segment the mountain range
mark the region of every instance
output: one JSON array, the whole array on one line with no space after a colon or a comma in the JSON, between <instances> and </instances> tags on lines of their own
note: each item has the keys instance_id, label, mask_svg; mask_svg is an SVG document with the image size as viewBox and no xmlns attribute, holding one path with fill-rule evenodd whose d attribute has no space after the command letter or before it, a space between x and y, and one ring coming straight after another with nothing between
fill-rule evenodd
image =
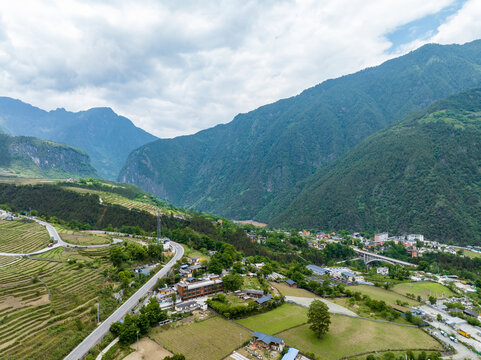
<instances>
[{"instance_id":1,"label":"mountain range","mask_svg":"<svg viewBox=\"0 0 481 360\"><path fill-rule=\"evenodd\" d=\"M66 145L38 139L33 137L11 136L4 134L0 134L0 152L2 155L0 158L0 174L10 176L23 176L35 178L57 178L80 177L98 177L97 173L91 165L88 155L84 152Z\"/></svg>"},{"instance_id":2,"label":"mountain range","mask_svg":"<svg viewBox=\"0 0 481 360\"><path fill-rule=\"evenodd\" d=\"M115 179L130 152L136 148L157 138L135 126L130 120L113 112L111 108L93 108L86 111L76 112L69 112L62 108L48 112L18 100L6 97L0 97L0 128L7 134L17 136L29 136L66 144L85 151L90 157L92 164L100 176L106 179Z\"/></svg>"},{"instance_id":3,"label":"mountain range","mask_svg":"<svg viewBox=\"0 0 481 360\"><path fill-rule=\"evenodd\" d=\"M378 66L336 79L326 81L297 95L237 116L230 123L216 126L193 135L153 141L133 151L120 173L118 180L135 184L175 204L237 219L244 218L269 222L274 219L276 224L293 224L285 218L278 217L300 194L318 178L324 177L324 169L373 134L402 119L412 112L425 108L435 101L464 90L481 86L481 40L461 45L426 45L406 55L388 61ZM309 224L322 224L311 220Z\"/></svg>"},{"instance_id":4,"label":"mountain range","mask_svg":"<svg viewBox=\"0 0 481 360\"><path fill-rule=\"evenodd\" d=\"M378 132L308 180L300 193L279 216L272 220L273 225L309 227L327 229L353 229L373 231L389 231L399 234L412 232L425 234L430 238L468 243L479 243L481 239L481 173L481 89L473 89L436 102L424 110L415 113L385 129Z\"/></svg>"}]
</instances>

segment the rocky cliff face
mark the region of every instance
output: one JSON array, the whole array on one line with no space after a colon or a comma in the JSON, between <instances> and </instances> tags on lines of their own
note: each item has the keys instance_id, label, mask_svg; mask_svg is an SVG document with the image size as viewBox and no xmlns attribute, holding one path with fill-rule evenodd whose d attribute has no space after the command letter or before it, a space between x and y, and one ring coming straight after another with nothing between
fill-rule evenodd
<instances>
[{"instance_id":1,"label":"rocky cliff face","mask_svg":"<svg viewBox=\"0 0 481 360\"><path fill-rule=\"evenodd\" d=\"M89 156L83 151L61 144L29 137L14 137L3 134L0 134L0 148L2 155L0 162L0 173L6 175L11 175L33 177L58 178L79 177L93 177L97 176L95 169L91 166Z\"/></svg>"}]
</instances>

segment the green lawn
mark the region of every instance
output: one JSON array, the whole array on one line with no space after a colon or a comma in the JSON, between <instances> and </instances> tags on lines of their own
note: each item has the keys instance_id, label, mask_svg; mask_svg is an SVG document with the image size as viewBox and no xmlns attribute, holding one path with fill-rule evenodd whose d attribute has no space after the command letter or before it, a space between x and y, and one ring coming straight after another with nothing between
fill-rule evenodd
<instances>
[{"instance_id":1,"label":"green lawn","mask_svg":"<svg viewBox=\"0 0 481 360\"><path fill-rule=\"evenodd\" d=\"M151 330L149 337L171 352L176 353L184 354L187 360L205 360L222 359L227 356L234 350L240 347L240 345L251 338L251 334L246 330L231 322L218 317L214 317L207 320L168 329L158 327Z\"/></svg>"},{"instance_id":2,"label":"green lawn","mask_svg":"<svg viewBox=\"0 0 481 360\"><path fill-rule=\"evenodd\" d=\"M307 321L307 309L297 305L296 305L286 303L281 306L271 311L244 319L237 320L238 323L254 331L260 331L271 335L304 323Z\"/></svg>"},{"instance_id":3,"label":"green lawn","mask_svg":"<svg viewBox=\"0 0 481 360\"><path fill-rule=\"evenodd\" d=\"M258 281L257 277L253 277L245 276L244 278L243 276L244 282L243 288L246 289L258 289L262 288L260 286L259 279Z\"/></svg>"},{"instance_id":4,"label":"green lawn","mask_svg":"<svg viewBox=\"0 0 481 360\"><path fill-rule=\"evenodd\" d=\"M198 258L202 261L209 261L210 259L211 258L207 255L203 254L199 251L193 249L184 244L181 245L183 246L185 253L184 251L184 256L190 257L194 257Z\"/></svg>"},{"instance_id":5,"label":"green lawn","mask_svg":"<svg viewBox=\"0 0 481 360\"><path fill-rule=\"evenodd\" d=\"M417 301L410 299L405 296L405 292L399 293L389 290L385 290L384 288L366 285L358 285L349 287L347 288L353 292L357 291L363 294L367 295L373 299L378 300L383 300L389 305L393 306L397 306L396 300L399 300L403 302L407 302L409 306L414 306L419 304Z\"/></svg>"},{"instance_id":6,"label":"green lawn","mask_svg":"<svg viewBox=\"0 0 481 360\"><path fill-rule=\"evenodd\" d=\"M278 290L282 295L287 296L303 297L312 298L318 298L319 296L309 291L299 288L293 288L289 287L286 283L281 283L271 282L270 284Z\"/></svg>"},{"instance_id":7,"label":"green lawn","mask_svg":"<svg viewBox=\"0 0 481 360\"><path fill-rule=\"evenodd\" d=\"M440 344L420 329L413 327L405 327L387 323L383 323L337 315L332 315L330 330L322 339L318 339L310 329L307 324L276 334L277 337L283 338L287 345L295 347L305 353L311 352L323 359L337 359L345 356L357 354L363 352L402 349L410 348L413 349L440 349Z\"/></svg>"},{"instance_id":8,"label":"green lawn","mask_svg":"<svg viewBox=\"0 0 481 360\"><path fill-rule=\"evenodd\" d=\"M436 298L445 297L457 296L450 289L438 283L430 282L412 282L408 283L404 283L398 284L393 287L393 291L394 291L400 294L404 294L408 293L413 294L416 296L420 295L425 298L433 294Z\"/></svg>"},{"instance_id":9,"label":"green lawn","mask_svg":"<svg viewBox=\"0 0 481 360\"><path fill-rule=\"evenodd\" d=\"M467 250L463 250L463 254L470 257L471 258L477 258L481 257L481 253L476 252Z\"/></svg>"}]
</instances>

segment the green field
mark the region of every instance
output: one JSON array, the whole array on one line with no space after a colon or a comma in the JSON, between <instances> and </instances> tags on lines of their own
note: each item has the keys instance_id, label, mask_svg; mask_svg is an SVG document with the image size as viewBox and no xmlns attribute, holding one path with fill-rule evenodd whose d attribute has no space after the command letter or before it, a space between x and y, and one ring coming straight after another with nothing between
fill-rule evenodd
<instances>
[{"instance_id":1,"label":"green field","mask_svg":"<svg viewBox=\"0 0 481 360\"><path fill-rule=\"evenodd\" d=\"M98 234L82 232L77 232L70 230L60 230L59 234L66 243L77 245L93 245L108 244L112 242L110 235L104 234Z\"/></svg>"},{"instance_id":2,"label":"green field","mask_svg":"<svg viewBox=\"0 0 481 360\"><path fill-rule=\"evenodd\" d=\"M396 299L403 302L407 302L409 306L414 306L420 304L416 301L408 298L403 295L406 293L398 293L390 290L386 290L383 288L373 286L365 285L358 285L356 286L352 286L347 289L353 292L357 291L363 294L367 295L373 299L378 300L383 300L389 305L393 306L397 306Z\"/></svg>"},{"instance_id":3,"label":"green field","mask_svg":"<svg viewBox=\"0 0 481 360\"><path fill-rule=\"evenodd\" d=\"M271 335L307 322L307 309L297 305L296 305L286 303L281 306L271 311L243 319L237 320L238 323L254 331L260 331Z\"/></svg>"},{"instance_id":4,"label":"green field","mask_svg":"<svg viewBox=\"0 0 481 360\"><path fill-rule=\"evenodd\" d=\"M260 283L256 276L254 277L246 276L242 278L244 279L243 289L261 289Z\"/></svg>"},{"instance_id":5,"label":"green field","mask_svg":"<svg viewBox=\"0 0 481 360\"><path fill-rule=\"evenodd\" d=\"M286 283L282 282L282 283L271 282L270 284L278 290L282 295L287 296L303 297L312 298L318 298L319 296L309 291L299 288L293 288L289 287Z\"/></svg>"},{"instance_id":6,"label":"green field","mask_svg":"<svg viewBox=\"0 0 481 360\"><path fill-rule=\"evenodd\" d=\"M330 330L322 339L316 337L307 324L280 333L275 335L285 340L287 346L292 346L300 350L304 353L312 352L323 359L337 359L342 357L370 351L381 351L389 349L394 350L398 349L401 350L408 348L413 349L440 349L440 344L435 340L418 328L412 327L407 327L386 323L381 323L368 320L354 318L338 315L332 315Z\"/></svg>"},{"instance_id":7,"label":"green field","mask_svg":"<svg viewBox=\"0 0 481 360\"><path fill-rule=\"evenodd\" d=\"M179 326L175 328L164 329L163 327L158 327L151 330L149 337L171 352L184 354L187 360L205 360L222 359L227 356L234 350L240 347L240 345L251 338L251 334L246 330L230 322L219 317L214 317L207 320L185 325Z\"/></svg>"},{"instance_id":8,"label":"green field","mask_svg":"<svg viewBox=\"0 0 481 360\"><path fill-rule=\"evenodd\" d=\"M35 222L29 222L27 223L20 220L15 220L13 221L0 221L0 252L21 253L27 253L46 248L50 240L47 230L42 226Z\"/></svg>"},{"instance_id":9,"label":"green field","mask_svg":"<svg viewBox=\"0 0 481 360\"><path fill-rule=\"evenodd\" d=\"M204 254L199 251L195 250L184 244L182 244L182 245L184 249L184 256L191 257L199 258L202 262L204 261L208 261L207 262L210 260L210 256Z\"/></svg>"},{"instance_id":10,"label":"green field","mask_svg":"<svg viewBox=\"0 0 481 360\"><path fill-rule=\"evenodd\" d=\"M463 250L463 254L472 258L477 258L481 257L481 253L467 250Z\"/></svg>"},{"instance_id":11,"label":"green field","mask_svg":"<svg viewBox=\"0 0 481 360\"><path fill-rule=\"evenodd\" d=\"M412 282L410 283L402 283L398 284L393 287L393 291L394 291L400 294L404 294L408 293L413 294L416 296L421 296L426 299L428 296L433 295L438 298L444 297L448 297L457 296L450 289L438 283L430 282Z\"/></svg>"}]
</instances>

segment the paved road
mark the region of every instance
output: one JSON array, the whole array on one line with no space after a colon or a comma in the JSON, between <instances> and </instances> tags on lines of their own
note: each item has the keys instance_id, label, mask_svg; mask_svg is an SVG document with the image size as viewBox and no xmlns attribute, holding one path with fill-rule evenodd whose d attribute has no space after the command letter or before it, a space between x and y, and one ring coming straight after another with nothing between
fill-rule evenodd
<instances>
[{"instance_id":1,"label":"paved road","mask_svg":"<svg viewBox=\"0 0 481 360\"><path fill-rule=\"evenodd\" d=\"M111 324L122 319L131 309L139 303L140 299L144 297L155 285L158 279L166 275L177 261L181 259L184 253L184 248L179 244L171 242L175 251L174 257L158 272L145 284L123 304L108 318L104 321L88 336L68 355L63 360L78 360L85 356L91 348L101 341L103 337L107 334L110 328Z\"/></svg>"},{"instance_id":2,"label":"paved road","mask_svg":"<svg viewBox=\"0 0 481 360\"><path fill-rule=\"evenodd\" d=\"M295 303L304 307L309 307L313 300L320 300L325 303L328 307L330 313L346 315L354 317L359 317L359 315L344 307L322 298L309 298L303 297L285 296L285 300L291 302Z\"/></svg>"},{"instance_id":3,"label":"paved road","mask_svg":"<svg viewBox=\"0 0 481 360\"><path fill-rule=\"evenodd\" d=\"M455 320L458 322L456 329L452 329L443 322L439 322L436 320L430 322L431 325L438 329L444 330L446 333L455 335L455 337L473 346L476 350L481 351L481 342L477 339L480 337L476 334L480 330L470 325L465 321L458 321L461 319L451 317L448 313L432 306L423 305L419 308L428 314L429 314L435 319L439 313L444 319ZM454 347L458 353L453 356L453 359L479 359L479 357L473 352L461 344L452 342L449 337L445 337L436 330L435 334L440 340ZM460 335L456 331L458 328L468 332L473 337L467 339Z\"/></svg>"},{"instance_id":4,"label":"paved road","mask_svg":"<svg viewBox=\"0 0 481 360\"><path fill-rule=\"evenodd\" d=\"M48 223L38 219L29 217L28 218L35 221L39 224L45 226L48 233L49 233L50 238L57 242L50 247L47 247L43 249L34 252L28 253L8 253L0 252L0 256L29 256L41 254L49 251L56 248L61 247L86 248L98 248L110 246L112 244L90 245L80 245L70 244L64 241L60 236L54 226Z\"/></svg>"}]
</instances>

